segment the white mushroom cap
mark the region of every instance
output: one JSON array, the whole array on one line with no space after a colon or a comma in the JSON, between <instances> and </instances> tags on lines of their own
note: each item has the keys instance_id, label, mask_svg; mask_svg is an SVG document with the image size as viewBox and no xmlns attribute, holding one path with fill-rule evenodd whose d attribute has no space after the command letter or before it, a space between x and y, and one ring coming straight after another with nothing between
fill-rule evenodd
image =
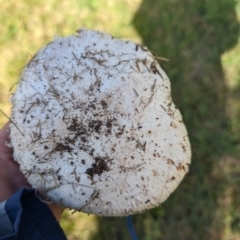
<instances>
[{"instance_id":1,"label":"white mushroom cap","mask_svg":"<svg viewBox=\"0 0 240 240\"><path fill-rule=\"evenodd\" d=\"M166 75L150 52L143 46L129 41L116 39L111 36L101 32L86 30L79 30L77 35L56 39L38 52L25 68L22 74L18 88L12 99L13 107L12 112L11 139L14 150L14 158L20 165L22 171L26 176L33 187L45 193L52 201L69 208L105 216L121 216L136 213L157 206L166 199L176 188L188 170L191 156L191 151L186 129L179 111L175 106L171 98L170 83Z\"/></svg>"}]
</instances>

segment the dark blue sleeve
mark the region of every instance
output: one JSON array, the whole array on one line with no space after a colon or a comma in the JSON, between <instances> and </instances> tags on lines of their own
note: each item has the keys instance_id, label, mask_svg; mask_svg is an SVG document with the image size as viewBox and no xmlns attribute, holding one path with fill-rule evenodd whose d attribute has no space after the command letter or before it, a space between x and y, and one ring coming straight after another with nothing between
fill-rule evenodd
<instances>
[{"instance_id":1,"label":"dark blue sleeve","mask_svg":"<svg viewBox=\"0 0 240 240\"><path fill-rule=\"evenodd\" d=\"M25 189L21 189L9 198L6 203L5 208L13 227L13 233L4 237L0 237L0 240L25 240L29 239L38 240L67 240L61 227L51 211L47 205L37 198L33 189L29 190ZM1 225L1 218L0 223Z\"/></svg>"}]
</instances>

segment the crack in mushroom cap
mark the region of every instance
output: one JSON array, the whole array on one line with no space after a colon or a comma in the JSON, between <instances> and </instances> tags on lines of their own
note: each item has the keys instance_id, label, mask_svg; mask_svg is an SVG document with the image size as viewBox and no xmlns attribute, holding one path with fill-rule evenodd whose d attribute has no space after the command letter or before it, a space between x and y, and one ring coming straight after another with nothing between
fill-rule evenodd
<instances>
[{"instance_id":1,"label":"crack in mushroom cap","mask_svg":"<svg viewBox=\"0 0 240 240\"><path fill-rule=\"evenodd\" d=\"M170 83L168 78L151 53L143 46L130 41L116 39L104 33L82 29L75 35L67 37L59 37L38 52L23 70L18 88L12 98L12 110L10 131L11 141L14 148L14 158L20 164L20 168L34 188L38 189L44 193L53 201L65 207L86 212L106 216L121 216L136 213L157 206L162 202L173 192L189 169L191 154L190 145L185 127L180 113L172 101Z\"/></svg>"}]
</instances>

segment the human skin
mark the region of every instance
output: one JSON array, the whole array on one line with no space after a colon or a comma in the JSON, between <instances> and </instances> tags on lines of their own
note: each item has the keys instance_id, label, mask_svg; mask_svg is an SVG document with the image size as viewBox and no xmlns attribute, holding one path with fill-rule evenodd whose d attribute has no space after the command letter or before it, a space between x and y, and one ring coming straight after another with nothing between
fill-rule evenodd
<instances>
[{"instance_id":1,"label":"human skin","mask_svg":"<svg viewBox=\"0 0 240 240\"><path fill-rule=\"evenodd\" d=\"M13 194L17 191L22 188L25 188L30 189L31 187L27 180L20 170L19 167L18 163L16 163L13 159L13 150L11 147L7 146L7 142L9 142L9 123L7 123L0 131L0 202L6 200ZM54 214L55 218L59 221L61 220L61 216L63 212L63 208L62 208L57 205L53 203L49 203L48 206ZM44 197L41 193L41 195L44 200Z\"/></svg>"}]
</instances>

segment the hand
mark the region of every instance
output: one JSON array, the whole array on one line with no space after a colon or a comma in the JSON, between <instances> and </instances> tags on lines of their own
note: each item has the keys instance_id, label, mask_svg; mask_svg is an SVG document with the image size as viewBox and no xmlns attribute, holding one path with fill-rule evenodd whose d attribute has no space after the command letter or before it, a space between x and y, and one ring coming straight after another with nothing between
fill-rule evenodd
<instances>
[{"instance_id":1,"label":"hand","mask_svg":"<svg viewBox=\"0 0 240 240\"><path fill-rule=\"evenodd\" d=\"M20 170L19 167L18 163L13 160L13 149L8 146L7 147L7 142L9 142L9 123L7 123L0 131L0 201L2 201L6 200L13 194L17 191L22 188L31 188L31 185L30 185L25 177ZM52 204L47 204L53 213L55 217L58 221L60 221L63 210L64 209L55 204L51 203Z\"/></svg>"},{"instance_id":2,"label":"hand","mask_svg":"<svg viewBox=\"0 0 240 240\"><path fill-rule=\"evenodd\" d=\"M3 201L7 199L14 193L18 190L22 188L31 188L31 186L26 179L19 169L19 165L14 161L13 160L13 149L7 146L7 142L9 142L9 136L8 132L9 124L8 122L0 131L0 201Z\"/></svg>"}]
</instances>

